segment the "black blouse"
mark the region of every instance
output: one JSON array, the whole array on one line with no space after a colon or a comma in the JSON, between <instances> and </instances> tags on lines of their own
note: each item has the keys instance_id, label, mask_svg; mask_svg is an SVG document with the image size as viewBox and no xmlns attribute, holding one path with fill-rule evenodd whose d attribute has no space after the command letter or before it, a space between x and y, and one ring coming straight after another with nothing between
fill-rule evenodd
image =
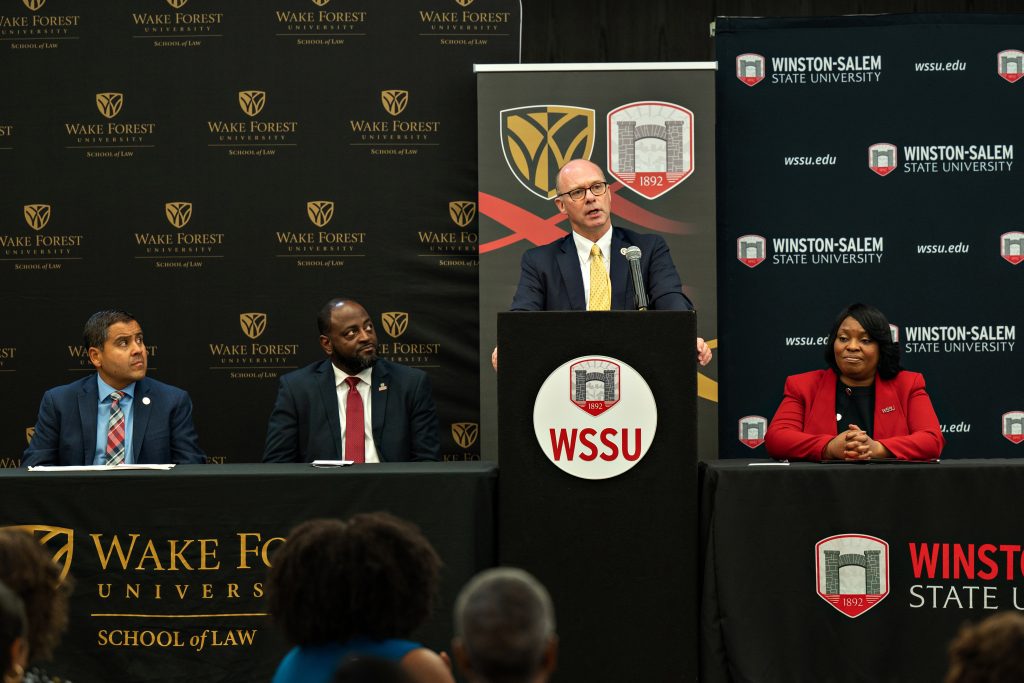
<instances>
[{"instance_id":1,"label":"black blouse","mask_svg":"<svg viewBox=\"0 0 1024 683\"><path fill-rule=\"evenodd\" d=\"M837 434L846 430L849 424L855 424L873 438L873 419L875 403L875 389L874 385L852 387L845 385L837 376L836 393Z\"/></svg>"}]
</instances>

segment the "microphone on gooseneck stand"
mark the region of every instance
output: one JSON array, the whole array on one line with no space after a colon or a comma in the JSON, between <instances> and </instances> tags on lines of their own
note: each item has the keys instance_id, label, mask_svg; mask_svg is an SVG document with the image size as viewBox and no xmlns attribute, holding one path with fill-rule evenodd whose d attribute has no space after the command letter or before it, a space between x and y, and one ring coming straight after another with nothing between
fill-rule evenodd
<instances>
[{"instance_id":1,"label":"microphone on gooseneck stand","mask_svg":"<svg viewBox=\"0 0 1024 683\"><path fill-rule=\"evenodd\" d=\"M649 305L643 281L640 265L641 256L642 254L640 248L636 246L631 246L620 250L628 261L633 284L634 297L637 310L646 311Z\"/></svg>"}]
</instances>

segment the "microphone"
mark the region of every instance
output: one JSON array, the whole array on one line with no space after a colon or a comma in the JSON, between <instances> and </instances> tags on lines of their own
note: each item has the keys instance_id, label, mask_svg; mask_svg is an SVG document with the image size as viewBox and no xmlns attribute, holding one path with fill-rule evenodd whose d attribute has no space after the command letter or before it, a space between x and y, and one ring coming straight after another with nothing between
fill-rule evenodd
<instances>
[{"instance_id":1,"label":"microphone","mask_svg":"<svg viewBox=\"0 0 1024 683\"><path fill-rule=\"evenodd\" d=\"M637 310L646 311L649 304L645 290L640 266L641 252L640 248L636 246L631 246L620 251L628 261L633 284L634 297Z\"/></svg>"}]
</instances>

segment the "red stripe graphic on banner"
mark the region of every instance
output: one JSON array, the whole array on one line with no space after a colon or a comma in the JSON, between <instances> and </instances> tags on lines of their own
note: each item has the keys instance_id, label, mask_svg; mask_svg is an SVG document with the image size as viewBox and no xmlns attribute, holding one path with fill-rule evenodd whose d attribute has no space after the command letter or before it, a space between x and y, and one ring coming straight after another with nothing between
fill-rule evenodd
<instances>
[{"instance_id":1,"label":"red stripe graphic on banner","mask_svg":"<svg viewBox=\"0 0 1024 683\"><path fill-rule=\"evenodd\" d=\"M499 197L481 192L479 196L479 211L510 230L512 234L479 245L479 253L483 254L503 248L523 239L528 240L535 245L547 244L564 236L566 231L556 226L567 218L561 212L545 219ZM608 190L618 195L613 213L639 226L658 232L674 234L690 234L694 228L691 224L666 218L647 210L625 198L619 192L624 186L620 183L613 183Z\"/></svg>"}]
</instances>

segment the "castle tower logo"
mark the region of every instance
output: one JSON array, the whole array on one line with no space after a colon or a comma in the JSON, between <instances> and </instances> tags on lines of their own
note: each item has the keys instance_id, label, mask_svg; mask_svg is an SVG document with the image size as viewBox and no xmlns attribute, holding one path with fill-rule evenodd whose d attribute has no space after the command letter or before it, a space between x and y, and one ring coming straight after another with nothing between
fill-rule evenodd
<instances>
[{"instance_id":1,"label":"castle tower logo","mask_svg":"<svg viewBox=\"0 0 1024 683\"><path fill-rule=\"evenodd\" d=\"M1017 265L1024 260L1024 232L1018 231L1013 231L1004 233L1000 236L1000 254L1003 259L1013 265Z\"/></svg>"},{"instance_id":2,"label":"castle tower logo","mask_svg":"<svg viewBox=\"0 0 1024 683\"><path fill-rule=\"evenodd\" d=\"M1015 83L1024 76L1024 52L1018 50L1012 49L999 52L997 56L997 74L1009 83Z\"/></svg>"},{"instance_id":3,"label":"castle tower logo","mask_svg":"<svg viewBox=\"0 0 1024 683\"><path fill-rule=\"evenodd\" d=\"M173 9L178 10L182 8L187 4L188 0L167 0L168 5L172 7Z\"/></svg>"},{"instance_id":4,"label":"castle tower logo","mask_svg":"<svg viewBox=\"0 0 1024 683\"><path fill-rule=\"evenodd\" d=\"M897 148L894 144L888 143L877 143L872 145L868 149L868 164L870 169L880 176L886 176L896 169L898 162Z\"/></svg>"},{"instance_id":5,"label":"castle tower logo","mask_svg":"<svg viewBox=\"0 0 1024 683\"><path fill-rule=\"evenodd\" d=\"M608 168L612 176L636 193L648 199L660 197L688 178L694 172L694 116L691 111L677 104L658 101L643 101L626 104L611 111L607 117L608 149Z\"/></svg>"},{"instance_id":6,"label":"castle tower logo","mask_svg":"<svg viewBox=\"0 0 1024 683\"><path fill-rule=\"evenodd\" d=\"M312 223L319 228L323 228L330 222L333 217L335 205L333 201L327 200L317 200L307 202L306 206L307 210L307 215Z\"/></svg>"},{"instance_id":7,"label":"castle tower logo","mask_svg":"<svg viewBox=\"0 0 1024 683\"><path fill-rule=\"evenodd\" d=\"M619 365L608 360L589 358L569 366L570 401L592 416L600 415L615 406L621 398L621 369Z\"/></svg>"},{"instance_id":8,"label":"castle tower logo","mask_svg":"<svg viewBox=\"0 0 1024 683\"><path fill-rule=\"evenodd\" d=\"M35 12L42 8L45 4L46 0L22 0L25 7L31 11Z\"/></svg>"},{"instance_id":9,"label":"castle tower logo","mask_svg":"<svg viewBox=\"0 0 1024 683\"><path fill-rule=\"evenodd\" d=\"M107 119L112 119L120 113L123 107L124 101L124 97L123 93L111 92L105 92L95 94L96 106L100 113Z\"/></svg>"},{"instance_id":10,"label":"castle tower logo","mask_svg":"<svg viewBox=\"0 0 1024 683\"><path fill-rule=\"evenodd\" d=\"M29 227L37 231L42 230L49 223L52 213L51 205L47 204L30 204L23 206L23 212L24 218Z\"/></svg>"},{"instance_id":11,"label":"castle tower logo","mask_svg":"<svg viewBox=\"0 0 1024 683\"><path fill-rule=\"evenodd\" d=\"M399 338L407 329L411 318L407 312L383 312L381 318L383 327L389 336L393 338Z\"/></svg>"},{"instance_id":12,"label":"castle tower logo","mask_svg":"<svg viewBox=\"0 0 1024 683\"><path fill-rule=\"evenodd\" d=\"M239 322L243 333L249 338L254 340L260 337L266 330L268 321L268 317L266 313L258 312L249 312L239 314Z\"/></svg>"},{"instance_id":13,"label":"castle tower logo","mask_svg":"<svg viewBox=\"0 0 1024 683\"><path fill-rule=\"evenodd\" d=\"M458 446L462 448L469 448L477 441L479 434L479 424L471 422L459 422L451 424L451 434L453 439Z\"/></svg>"},{"instance_id":14,"label":"castle tower logo","mask_svg":"<svg viewBox=\"0 0 1024 683\"><path fill-rule=\"evenodd\" d=\"M1024 442L1024 411L1010 411L1001 416L1002 429L1001 431L1003 436L1014 444L1019 444Z\"/></svg>"},{"instance_id":15,"label":"castle tower logo","mask_svg":"<svg viewBox=\"0 0 1024 683\"><path fill-rule=\"evenodd\" d=\"M736 77L743 83L751 87L755 86L763 80L765 76L765 65L766 61L764 56L754 53L746 53L736 56Z\"/></svg>"},{"instance_id":16,"label":"castle tower logo","mask_svg":"<svg viewBox=\"0 0 1024 683\"><path fill-rule=\"evenodd\" d=\"M241 109L247 116L254 117L261 113L266 103L266 92L258 90L246 90L238 92L238 102Z\"/></svg>"},{"instance_id":17,"label":"castle tower logo","mask_svg":"<svg viewBox=\"0 0 1024 683\"><path fill-rule=\"evenodd\" d=\"M165 204L165 215L170 224L175 228L180 229L186 226L189 222L192 216L192 202L178 201L180 202L169 202Z\"/></svg>"},{"instance_id":18,"label":"castle tower logo","mask_svg":"<svg viewBox=\"0 0 1024 683\"><path fill-rule=\"evenodd\" d=\"M405 110L409 102L409 91L405 90L390 89L388 90L382 90L380 94L382 105L387 112L393 116L397 116Z\"/></svg>"},{"instance_id":19,"label":"castle tower logo","mask_svg":"<svg viewBox=\"0 0 1024 683\"><path fill-rule=\"evenodd\" d=\"M818 595L840 612L851 618L859 616L879 603L889 594L889 544L882 539L860 534L841 534L826 538L818 542L815 547L816 586Z\"/></svg>"},{"instance_id":20,"label":"castle tower logo","mask_svg":"<svg viewBox=\"0 0 1024 683\"><path fill-rule=\"evenodd\" d=\"M742 263L750 268L754 268L764 261L766 257L766 239L762 236L754 234L741 235L737 240L737 259Z\"/></svg>"},{"instance_id":21,"label":"castle tower logo","mask_svg":"<svg viewBox=\"0 0 1024 683\"><path fill-rule=\"evenodd\" d=\"M453 201L448 204L450 217L455 224L462 228L468 227L476 216L477 208L476 202L468 201Z\"/></svg>"},{"instance_id":22,"label":"castle tower logo","mask_svg":"<svg viewBox=\"0 0 1024 683\"><path fill-rule=\"evenodd\" d=\"M499 114L499 127L503 154L510 171L525 188L542 199L553 199L556 194L555 183L558 170L569 161L576 159L590 159L595 142L595 113L594 109L559 105L537 105L503 110Z\"/></svg>"},{"instance_id":23,"label":"castle tower logo","mask_svg":"<svg viewBox=\"0 0 1024 683\"><path fill-rule=\"evenodd\" d=\"M768 423L765 417L758 415L748 415L739 419L738 424L738 438L741 443L752 449L756 448L763 444Z\"/></svg>"}]
</instances>

